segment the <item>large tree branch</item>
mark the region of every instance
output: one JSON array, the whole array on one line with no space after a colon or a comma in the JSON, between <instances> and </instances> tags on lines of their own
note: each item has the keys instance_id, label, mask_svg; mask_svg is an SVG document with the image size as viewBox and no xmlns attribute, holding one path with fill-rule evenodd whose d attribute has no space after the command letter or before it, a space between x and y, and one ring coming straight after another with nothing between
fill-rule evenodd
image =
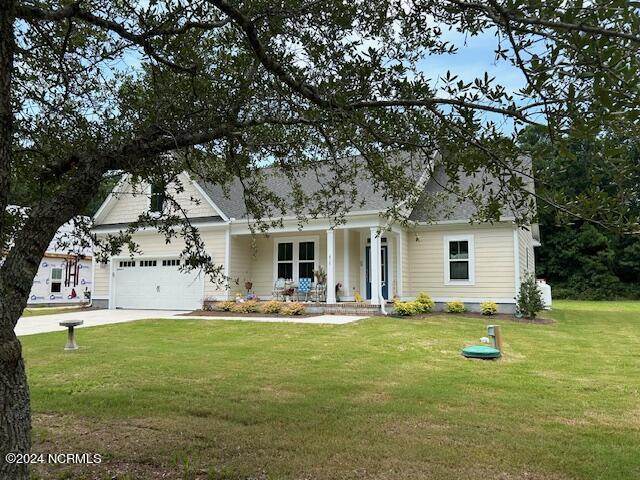
<instances>
[{"instance_id":1,"label":"large tree branch","mask_svg":"<svg viewBox=\"0 0 640 480\"><path fill-rule=\"evenodd\" d=\"M225 0L209 0L224 13L229 16L244 35L255 56L266 69L294 91L314 104L326 109L346 111L351 111L374 108L409 107L432 107L438 105L445 105L497 113L515 118L527 124L538 125L517 108L508 108L467 101L462 99L437 98L417 99L377 99L346 103L340 102L331 97L327 97L320 92L317 87L308 83L303 79L294 77L267 51L267 47L261 40L254 22L240 10Z\"/></svg>"},{"instance_id":2,"label":"large tree branch","mask_svg":"<svg viewBox=\"0 0 640 480\"><path fill-rule=\"evenodd\" d=\"M469 2L461 0L446 0L449 2L463 9L481 11L485 13L494 22L502 26L512 22L511 28L517 30L521 30L524 25L545 27L554 30L558 30L572 32L582 32L610 38L617 38L627 40L640 45L640 36L635 34L592 25L584 23L574 23L562 21L554 21L520 15L494 3L496 9L489 5L484 3ZM527 33L532 33L529 29Z\"/></svg>"},{"instance_id":3,"label":"large tree branch","mask_svg":"<svg viewBox=\"0 0 640 480\"><path fill-rule=\"evenodd\" d=\"M209 22L187 22L178 28L168 27L163 27L140 33L131 32L120 23L103 18L81 9L78 1L68 6L57 10L45 10L27 5L18 5L17 10L17 17L29 22L40 21L59 21L69 19L76 19L116 34L120 37L142 48L146 54L158 62L178 71L190 73L195 71L195 66L183 66L163 56L155 49L150 40L155 36L178 35L193 29L208 30L224 26L229 20L221 20Z\"/></svg>"}]
</instances>

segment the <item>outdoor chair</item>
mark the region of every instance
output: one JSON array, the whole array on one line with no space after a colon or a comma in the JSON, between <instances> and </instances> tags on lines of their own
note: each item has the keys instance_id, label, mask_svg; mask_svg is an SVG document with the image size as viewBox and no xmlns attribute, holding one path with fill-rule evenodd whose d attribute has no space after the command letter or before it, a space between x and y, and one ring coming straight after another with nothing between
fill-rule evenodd
<instances>
[{"instance_id":1,"label":"outdoor chair","mask_svg":"<svg viewBox=\"0 0 640 480\"><path fill-rule=\"evenodd\" d=\"M284 296L285 286L286 282L284 278L278 278L274 284L274 288L272 292L272 296L277 300L281 297L282 297L284 301Z\"/></svg>"},{"instance_id":2,"label":"outdoor chair","mask_svg":"<svg viewBox=\"0 0 640 480\"><path fill-rule=\"evenodd\" d=\"M316 302L320 302L325 301L326 295L326 285L321 284L317 284L314 286L316 287L311 290L311 297L312 301Z\"/></svg>"},{"instance_id":3,"label":"outdoor chair","mask_svg":"<svg viewBox=\"0 0 640 480\"><path fill-rule=\"evenodd\" d=\"M301 296L304 296L304 300L307 301L311 291L312 278L300 278L298 283L297 294L297 300L300 301Z\"/></svg>"}]
</instances>

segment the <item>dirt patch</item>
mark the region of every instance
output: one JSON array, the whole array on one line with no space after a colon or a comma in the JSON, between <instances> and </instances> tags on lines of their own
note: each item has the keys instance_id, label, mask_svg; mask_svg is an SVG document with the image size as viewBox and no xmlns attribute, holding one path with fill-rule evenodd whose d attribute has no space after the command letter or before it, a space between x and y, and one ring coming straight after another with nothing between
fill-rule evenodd
<instances>
[{"instance_id":1,"label":"dirt patch","mask_svg":"<svg viewBox=\"0 0 640 480\"><path fill-rule=\"evenodd\" d=\"M155 418L110 419L104 420L57 414L37 414L33 416L34 438L32 453L80 453L99 454L102 462L90 464L59 464L45 463L33 465L32 477L41 480L79 479L86 480L169 480L252 479L261 480L265 478L261 471L240 472L227 466L227 460L239 454L235 450L226 448L227 444L216 439L208 430L224 431L227 422L214 416L204 419L195 415L174 420Z\"/></svg>"},{"instance_id":2,"label":"dirt patch","mask_svg":"<svg viewBox=\"0 0 640 480\"><path fill-rule=\"evenodd\" d=\"M281 318L285 319L296 318L303 318L319 315L317 314L304 313L299 315L292 315L270 314L258 312L246 313L239 313L223 311L199 310L195 310L191 312L178 315L181 316L205 316L218 318L248 317L254 317Z\"/></svg>"}]
</instances>

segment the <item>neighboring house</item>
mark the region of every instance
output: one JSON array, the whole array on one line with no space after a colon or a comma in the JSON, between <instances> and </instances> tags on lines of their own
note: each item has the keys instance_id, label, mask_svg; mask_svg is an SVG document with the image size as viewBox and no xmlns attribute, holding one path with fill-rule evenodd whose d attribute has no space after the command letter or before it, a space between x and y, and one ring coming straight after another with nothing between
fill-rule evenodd
<instances>
[{"instance_id":1,"label":"neighboring house","mask_svg":"<svg viewBox=\"0 0 640 480\"><path fill-rule=\"evenodd\" d=\"M67 223L59 229L41 261L28 298L28 305L68 304L89 303L92 287L93 270L92 253L91 248L84 248L76 245L69 247L68 243L74 243L72 233L73 229L71 224Z\"/></svg>"},{"instance_id":2,"label":"neighboring house","mask_svg":"<svg viewBox=\"0 0 640 480\"><path fill-rule=\"evenodd\" d=\"M460 299L475 309L481 301L492 300L499 304L501 311L513 312L517 290L525 273L535 271L533 247L538 245L537 226L525 229L518 228L508 214L495 224L469 224L474 209L470 202L453 202L443 188L447 180L442 168L436 168L433 177L427 177L422 170L407 173L424 186L424 199L436 198L438 206L448 205L434 217L433 209L418 207L409 216L417 225L409 229L396 225L388 226L382 214L390 205L383 192L376 190L363 168L356 180L361 202L345 216L346 223L332 230L329 218L310 219L301 231L293 211L283 219L283 227L274 230L267 236L257 234L253 239L248 223L240 184L237 180L226 195L222 188L199 180L185 172L180 177L185 191L176 194L176 198L200 233L214 262L223 266L225 275L240 282L229 287L213 283L196 271L183 273L179 270L180 256L184 244L180 239L166 245L164 237L152 228L144 228L134 235L143 253L132 257L125 251L105 264L96 265L93 304L110 308L200 309L204 301L232 298L236 292L243 292L245 280L253 282L253 292L261 298L270 298L276 279L312 277L320 265L327 271L327 285L342 284L341 300L353 300L357 292L373 304L381 304L380 289L384 299L398 298L411 299L426 291L439 303ZM150 186L135 187L124 177L94 217L94 232L99 236L116 233L138 218L141 212L162 208ZM289 191L288 182L266 169L268 188L285 197ZM319 188L316 172L301 175L300 180L306 193ZM334 288L327 288L327 303L336 303ZM463 177L462 182L474 182L474 177Z\"/></svg>"}]
</instances>

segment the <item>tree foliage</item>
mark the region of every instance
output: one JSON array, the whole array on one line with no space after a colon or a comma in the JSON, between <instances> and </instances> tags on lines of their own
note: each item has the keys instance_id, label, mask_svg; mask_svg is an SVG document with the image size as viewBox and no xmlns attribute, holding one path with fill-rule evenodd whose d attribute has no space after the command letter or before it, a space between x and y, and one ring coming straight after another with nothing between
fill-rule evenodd
<instances>
[{"instance_id":1,"label":"tree foliage","mask_svg":"<svg viewBox=\"0 0 640 480\"><path fill-rule=\"evenodd\" d=\"M636 235L628 235L622 230L572 217L543 203L538 206L542 245L537 250L536 273L553 285L555 298L601 299L640 298L640 238ZM591 140L571 139L567 143L570 155L559 155L544 130L529 128L518 137L522 148L533 156L537 190L550 197L571 198L585 209L596 210L603 207L599 200L605 196L620 203L620 208L636 214L640 207L638 196L640 189L640 146L637 139L624 134L607 134Z\"/></svg>"}]
</instances>

